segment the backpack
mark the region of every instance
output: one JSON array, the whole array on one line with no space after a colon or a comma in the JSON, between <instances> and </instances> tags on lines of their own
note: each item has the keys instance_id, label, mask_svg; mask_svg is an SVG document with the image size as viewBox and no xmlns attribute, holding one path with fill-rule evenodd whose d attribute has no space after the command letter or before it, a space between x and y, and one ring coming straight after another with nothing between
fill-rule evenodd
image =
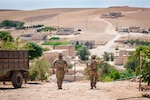
<instances>
[{"instance_id":1,"label":"backpack","mask_svg":"<svg viewBox=\"0 0 150 100\"><path fill-rule=\"evenodd\" d=\"M88 72L89 71L97 70L97 65L95 59L94 61L92 61L89 63L87 63Z\"/></svg>"}]
</instances>

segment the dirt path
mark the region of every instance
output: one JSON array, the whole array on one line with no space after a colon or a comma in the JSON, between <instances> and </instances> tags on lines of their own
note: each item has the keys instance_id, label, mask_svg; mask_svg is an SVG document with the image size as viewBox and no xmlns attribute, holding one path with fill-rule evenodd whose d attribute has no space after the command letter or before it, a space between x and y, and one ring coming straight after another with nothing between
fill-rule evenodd
<instances>
[{"instance_id":1,"label":"dirt path","mask_svg":"<svg viewBox=\"0 0 150 100\"><path fill-rule=\"evenodd\" d=\"M71 100L149 100L146 98L142 98L141 95L142 92L139 92L138 89L138 83L134 82L125 81L109 82L103 83L105 82L98 82L97 87L96 89L91 90L90 88L89 81L87 80L82 80L84 81L72 82L64 82L62 90L57 90L57 87L56 82L49 82L45 83L38 82L34 83L29 82L27 85L23 84L23 88L19 89L13 89L13 88L10 84L3 86L5 85L0 85L0 100L68 100L66 99Z\"/></svg>"},{"instance_id":2,"label":"dirt path","mask_svg":"<svg viewBox=\"0 0 150 100\"><path fill-rule=\"evenodd\" d=\"M122 35L118 34L115 30L114 32L113 25L111 23L101 18L97 17L95 17L95 20L103 22L107 24L105 30L105 34L102 35L113 35L110 39L105 45L99 46L97 48L90 50L91 54L96 54L98 56L102 56L106 50L107 53L109 51L110 53L110 50L109 50L112 45L113 45L115 40L119 39L121 36Z\"/></svg>"}]
</instances>

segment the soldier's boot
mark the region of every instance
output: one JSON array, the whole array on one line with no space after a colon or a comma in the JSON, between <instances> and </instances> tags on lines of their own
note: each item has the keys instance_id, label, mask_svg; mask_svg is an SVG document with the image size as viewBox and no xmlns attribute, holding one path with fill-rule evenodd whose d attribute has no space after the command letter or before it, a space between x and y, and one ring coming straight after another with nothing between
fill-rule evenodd
<instances>
[{"instance_id":1,"label":"soldier's boot","mask_svg":"<svg viewBox=\"0 0 150 100\"><path fill-rule=\"evenodd\" d=\"M62 86L60 85L59 84L58 89L62 89Z\"/></svg>"},{"instance_id":2,"label":"soldier's boot","mask_svg":"<svg viewBox=\"0 0 150 100\"><path fill-rule=\"evenodd\" d=\"M91 89L93 89L93 85L91 81Z\"/></svg>"},{"instance_id":3,"label":"soldier's boot","mask_svg":"<svg viewBox=\"0 0 150 100\"><path fill-rule=\"evenodd\" d=\"M96 87L96 84L95 82L93 87L97 88Z\"/></svg>"},{"instance_id":4,"label":"soldier's boot","mask_svg":"<svg viewBox=\"0 0 150 100\"><path fill-rule=\"evenodd\" d=\"M59 89L62 89L60 86Z\"/></svg>"},{"instance_id":5,"label":"soldier's boot","mask_svg":"<svg viewBox=\"0 0 150 100\"><path fill-rule=\"evenodd\" d=\"M59 89L62 89L62 85L60 85Z\"/></svg>"},{"instance_id":6,"label":"soldier's boot","mask_svg":"<svg viewBox=\"0 0 150 100\"><path fill-rule=\"evenodd\" d=\"M96 87L97 79L98 79L96 76L93 84L95 85L93 87L97 88Z\"/></svg>"},{"instance_id":7,"label":"soldier's boot","mask_svg":"<svg viewBox=\"0 0 150 100\"><path fill-rule=\"evenodd\" d=\"M62 89L60 83L58 81L58 89Z\"/></svg>"},{"instance_id":8,"label":"soldier's boot","mask_svg":"<svg viewBox=\"0 0 150 100\"><path fill-rule=\"evenodd\" d=\"M94 82L91 82L91 88L92 90L94 86Z\"/></svg>"},{"instance_id":9,"label":"soldier's boot","mask_svg":"<svg viewBox=\"0 0 150 100\"><path fill-rule=\"evenodd\" d=\"M62 87L60 86L58 86L58 89L62 89Z\"/></svg>"}]
</instances>

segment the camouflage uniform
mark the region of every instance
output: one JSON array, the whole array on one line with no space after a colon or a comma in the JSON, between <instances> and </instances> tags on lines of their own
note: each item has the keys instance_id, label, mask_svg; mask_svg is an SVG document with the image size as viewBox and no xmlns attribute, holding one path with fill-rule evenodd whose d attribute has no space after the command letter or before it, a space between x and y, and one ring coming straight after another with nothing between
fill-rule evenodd
<instances>
[{"instance_id":1,"label":"camouflage uniform","mask_svg":"<svg viewBox=\"0 0 150 100\"><path fill-rule=\"evenodd\" d=\"M68 65L66 61L64 59L63 61L62 54L61 52L59 55L59 59L55 61L54 60L53 69L53 74L54 72L55 74L54 69L56 69L56 75L57 81L58 89L62 89L62 85L65 73L66 71L68 74Z\"/></svg>"},{"instance_id":2,"label":"camouflage uniform","mask_svg":"<svg viewBox=\"0 0 150 100\"><path fill-rule=\"evenodd\" d=\"M87 64L88 72L90 79L90 85L92 90L94 86L96 89L96 84L98 80L98 75L97 68L97 64L100 64L101 62L96 61L96 56L94 55L92 55L92 57L91 61Z\"/></svg>"}]
</instances>

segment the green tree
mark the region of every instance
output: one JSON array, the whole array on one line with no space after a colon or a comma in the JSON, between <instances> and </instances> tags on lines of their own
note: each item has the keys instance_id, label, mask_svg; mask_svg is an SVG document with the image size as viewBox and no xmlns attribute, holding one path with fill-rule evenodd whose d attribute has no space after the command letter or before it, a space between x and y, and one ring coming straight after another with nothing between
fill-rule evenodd
<instances>
[{"instance_id":1,"label":"green tree","mask_svg":"<svg viewBox=\"0 0 150 100\"><path fill-rule=\"evenodd\" d=\"M135 52L133 54L128 60L126 64L127 69L132 69L132 71L136 71L136 74L140 76L142 76L142 78L144 82L148 82L149 85L150 83L150 47L148 46L141 46L137 47ZM140 66L140 60L141 62L141 69Z\"/></svg>"},{"instance_id":2,"label":"green tree","mask_svg":"<svg viewBox=\"0 0 150 100\"><path fill-rule=\"evenodd\" d=\"M82 47L79 49L78 48L77 54L80 55L81 60L88 60L88 58L90 54L90 53L87 48L87 47L84 46Z\"/></svg>"},{"instance_id":3,"label":"green tree","mask_svg":"<svg viewBox=\"0 0 150 100\"><path fill-rule=\"evenodd\" d=\"M130 69L133 71L137 71L136 70L139 65L139 61L138 57L134 54L133 55L129 57L126 64L125 63L125 68Z\"/></svg>"},{"instance_id":4,"label":"green tree","mask_svg":"<svg viewBox=\"0 0 150 100\"><path fill-rule=\"evenodd\" d=\"M103 57L106 61L109 61L109 53L108 52L104 52Z\"/></svg>"},{"instance_id":5,"label":"green tree","mask_svg":"<svg viewBox=\"0 0 150 100\"><path fill-rule=\"evenodd\" d=\"M20 28L18 27L23 27L24 23L24 22L15 21L5 20L1 22L0 25L2 27L10 28L13 27Z\"/></svg>"},{"instance_id":6,"label":"green tree","mask_svg":"<svg viewBox=\"0 0 150 100\"><path fill-rule=\"evenodd\" d=\"M29 42L25 45L23 46L26 47L33 48L29 50L29 59L32 60L32 59L37 58L41 56L43 52L43 48L42 47L38 45L33 42Z\"/></svg>"},{"instance_id":7,"label":"green tree","mask_svg":"<svg viewBox=\"0 0 150 100\"><path fill-rule=\"evenodd\" d=\"M12 22L9 20L5 20L1 22L1 26L4 27L9 28L14 26Z\"/></svg>"},{"instance_id":8,"label":"green tree","mask_svg":"<svg viewBox=\"0 0 150 100\"><path fill-rule=\"evenodd\" d=\"M111 61L114 61L114 52L113 54L111 51L110 56Z\"/></svg>"},{"instance_id":9,"label":"green tree","mask_svg":"<svg viewBox=\"0 0 150 100\"><path fill-rule=\"evenodd\" d=\"M148 46L139 46L141 47L137 48L137 55L142 57L141 61L140 59L141 63L141 67L140 70L141 68L140 73L141 71L140 75L142 76L144 82L148 82L148 85L150 85L150 47Z\"/></svg>"},{"instance_id":10,"label":"green tree","mask_svg":"<svg viewBox=\"0 0 150 100\"><path fill-rule=\"evenodd\" d=\"M5 31L0 31L0 41L5 41L3 42L10 41L10 42L14 41L14 39L9 32Z\"/></svg>"}]
</instances>

